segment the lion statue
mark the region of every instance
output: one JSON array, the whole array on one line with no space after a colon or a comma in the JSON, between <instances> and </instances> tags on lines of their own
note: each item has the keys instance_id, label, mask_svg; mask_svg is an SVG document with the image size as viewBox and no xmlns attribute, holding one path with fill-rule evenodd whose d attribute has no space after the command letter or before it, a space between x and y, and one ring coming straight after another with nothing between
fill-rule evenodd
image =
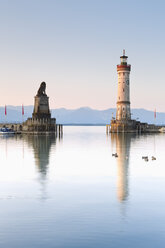
<instances>
[{"instance_id":1,"label":"lion statue","mask_svg":"<svg viewBox=\"0 0 165 248\"><path fill-rule=\"evenodd\" d=\"M46 90L45 92L46 88L46 83L44 82L42 82L38 90L37 95L37 96L46 95Z\"/></svg>"}]
</instances>

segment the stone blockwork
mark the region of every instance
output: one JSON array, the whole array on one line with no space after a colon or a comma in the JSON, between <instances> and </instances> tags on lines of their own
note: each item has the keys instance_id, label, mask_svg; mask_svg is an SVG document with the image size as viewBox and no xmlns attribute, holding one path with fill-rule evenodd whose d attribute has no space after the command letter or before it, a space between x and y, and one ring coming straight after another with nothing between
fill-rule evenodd
<instances>
[{"instance_id":1,"label":"stone blockwork","mask_svg":"<svg viewBox=\"0 0 165 248\"><path fill-rule=\"evenodd\" d=\"M28 118L26 122L23 123L23 131L38 132L55 132L56 130L56 119L54 118Z\"/></svg>"},{"instance_id":2,"label":"stone blockwork","mask_svg":"<svg viewBox=\"0 0 165 248\"><path fill-rule=\"evenodd\" d=\"M35 96L35 100L33 113L32 115L33 119L50 119L51 117L49 106L49 97L46 95L42 95L40 96Z\"/></svg>"},{"instance_id":3,"label":"stone blockwork","mask_svg":"<svg viewBox=\"0 0 165 248\"><path fill-rule=\"evenodd\" d=\"M111 125L109 125L110 128L107 127L107 132L116 133L135 133L159 133L160 131L161 126L157 126L152 124L144 123L134 120L123 121L113 120L111 121Z\"/></svg>"}]
</instances>

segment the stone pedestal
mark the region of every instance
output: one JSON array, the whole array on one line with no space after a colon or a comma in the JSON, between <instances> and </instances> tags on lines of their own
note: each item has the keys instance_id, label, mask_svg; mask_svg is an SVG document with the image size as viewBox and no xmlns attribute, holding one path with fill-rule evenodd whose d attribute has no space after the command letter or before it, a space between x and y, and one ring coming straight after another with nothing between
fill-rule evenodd
<instances>
[{"instance_id":1,"label":"stone pedestal","mask_svg":"<svg viewBox=\"0 0 165 248\"><path fill-rule=\"evenodd\" d=\"M40 118L38 119L47 118L51 118L51 116L49 108L49 98L45 93L44 95L38 96L39 95L35 96L34 110L33 111L32 117L36 119L37 117L37 119Z\"/></svg>"}]
</instances>

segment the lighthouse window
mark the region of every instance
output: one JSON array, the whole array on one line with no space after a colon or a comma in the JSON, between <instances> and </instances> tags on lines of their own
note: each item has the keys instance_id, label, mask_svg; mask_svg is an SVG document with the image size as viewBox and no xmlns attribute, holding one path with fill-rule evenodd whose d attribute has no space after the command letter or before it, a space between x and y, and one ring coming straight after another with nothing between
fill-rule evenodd
<instances>
[{"instance_id":1,"label":"lighthouse window","mask_svg":"<svg viewBox=\"0 0 165 248\"><path fill-rule=\"evenodd\" d=\"M125 71L123 74L124 77L125 73Z\"/></svg>"},{"instance_id":2,"label":"lighthouse window","mask_svg":"<svg viewBox=\"0 0 165 248\"><path fill-rule=\"evenodd\" d=\"M123 91L124 93L124 89L123 87Z\"/></svg>"},{"instance_id":3,"label":"lighthouse window","mask_svg":"<svg viewBox=\"0 0 165 248\"><path fill-rule=\"evenodd\" d=\"M120 101L120 96L119 99Z\"/></svg>"}]
</instances>

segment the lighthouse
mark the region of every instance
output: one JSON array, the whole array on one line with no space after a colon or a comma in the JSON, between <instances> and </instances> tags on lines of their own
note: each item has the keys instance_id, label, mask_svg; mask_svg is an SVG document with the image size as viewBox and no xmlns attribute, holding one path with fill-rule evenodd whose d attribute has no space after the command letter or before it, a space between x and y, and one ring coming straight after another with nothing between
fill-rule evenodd
<instances>
[{"instance_id":1,"label":"lighthouse","mask_svg":"<svg viewBox=\"0 0 165 248\"><path fill-rule=\"evenodd\" d=\"M160 127L155 125L151 125L147 123L143 123L134 119L131 118L130 103L130 78L131 65L127 64L127 60L128 58L125 54L125 50L123 50L123 54L120 58L120 64L117 65L118 83L117 105L116 114L116 119L112 117L110 125L106 125L106 132L109 133L134 133L132 132L140 133L145 132L143 133L156 132L154 133L159 132Z\"/></svg>"},{"instance_id":2,"label":"lighthouse","mask_svg":"<svg viewBox=\"0 0 165 248\"><path fill-rule=\"evenodd\" d=\"M131 119L130 106L130 81L129 77L130 75L131 65L128 65L127 62L127 58L128 58L125 54L125 50L123 50L123 54L120 58L121 61L119 65L117 65L118 81L118 92L117 101L116 120L119 121L127 121Z\"/></svg>"}]
</instances>

